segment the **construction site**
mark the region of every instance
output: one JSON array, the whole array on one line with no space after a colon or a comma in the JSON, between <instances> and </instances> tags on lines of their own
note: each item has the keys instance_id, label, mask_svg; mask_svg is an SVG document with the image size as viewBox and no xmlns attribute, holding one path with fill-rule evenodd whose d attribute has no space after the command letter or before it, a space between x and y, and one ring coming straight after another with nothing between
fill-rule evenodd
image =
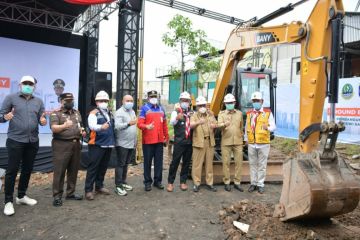
<instances>
[{"instance_id":1,"label":"construction site","mask_svg":"<svg viewBox=\"0 0 360 240\"><path fill-rule=\"evenodd\" d=\"M275 1L255 0L246 4L233 0L219 2L180 0L0 0L0 51L4 57L0 61L0 192L1 205L0 224L0 239L259 239L360 239L360 11L360 0L303 0ZM9 179L12 155L11 148L12 133L18 105L7 106L9 97L22 90L25 75L31 75L36 86L32 95L42 100L44 108L37 115L38 147L26 193L37 201L33 204L21 202L22 171L25 165L20 165L15 182L14 203L9 212ZM54 193L56 174L55 139L60 136L53 121L54 113L65 108L63 100L68 93L82 120L81 125L76 114L80 136L70 140L80 145L75 191L65 197L65 192L69 192L70 167L62 177L69 186L60 198ZM123 109L130 96L135 116L123 129L136 128L134 151L126 162L125 182L118 184L121 153L117 147L120 136L116 133L119 109ZM102 187L95 179L95 190L88 191L90 166L94 158L94 147L101 136L89 121L95 109L99 109L94 122L105 131L113 125L112 138L116 141L106 147L103 141L99 148L109 149ZM203 125L197 118L202 108L206 109L208 129L200 137L202 142L209 141L209 149L205 151L198 176L198 126ZM237 153L225 154L225 129L237 123L232 134L240 139L241 153L240 173ZM259 151L265 145L269 147L262 182L254 180L254 148ZM161 168L156 161L157 149L149 163L149 136L155 125L156 137L164 134L165 140L160 141ZM174 170L174 163L179 146L179 120L182 125L182 141L191 140L184 148L193 149L187 164L184 155ZM158 122L154 122L153 109L144 113L144 107L158 106L163 115ZM238 111L242 121L222 120L223 115ZM102 113L100 104L106 100L109 116ZM211 153L211 182L207 157ZM117 188L127 185L132 185L123 193ZM267 121L258 129L255 121ZM188 103L186 112L182 100ZM176 175L175 181L170 179L172 174ZM26 162L24 155L19 164ZM185 36L191 36L185 40L178 40Z\"/></svg>"}]
</instances>

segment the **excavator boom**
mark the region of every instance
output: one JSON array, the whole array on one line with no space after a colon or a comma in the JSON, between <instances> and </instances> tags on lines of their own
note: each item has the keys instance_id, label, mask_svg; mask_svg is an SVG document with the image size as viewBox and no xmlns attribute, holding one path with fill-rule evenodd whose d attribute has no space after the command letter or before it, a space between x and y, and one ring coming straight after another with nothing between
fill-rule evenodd
<instances>
[{"instance_id":1,"label":"excavator boom","mask_svg":"<svg viewBox=\"0 0 360 240\"><path fill-rule=\"evenodd\" d=\"M274 214L284 221L292 219L321 217L329 217L349 212L356 208L359 202L360 188L359 182L347 163L339 157L335 150L335 145L338 133L344 129L343 125L334 123L334 107L337 99L339 68L340 24L344 13L342 0L318 0L306 23L296 22L273 27L259 27L237 28L231 32L225 49L220 71L211 104L211 110L217 115L220 109L226 88L238 63L249 49L285 43L301 43L301 69L300 92L299 155L295 158L286 160L283 165L283 187L280 202L277 206ZM322 123L322 117L324 102L327 95L331 104L332 116L330 123ZM330 73L330 80L328 76L328 66L331 62ZM321 141L319 145L319 137L321 137Z\"/></svg>"}]
</instances>

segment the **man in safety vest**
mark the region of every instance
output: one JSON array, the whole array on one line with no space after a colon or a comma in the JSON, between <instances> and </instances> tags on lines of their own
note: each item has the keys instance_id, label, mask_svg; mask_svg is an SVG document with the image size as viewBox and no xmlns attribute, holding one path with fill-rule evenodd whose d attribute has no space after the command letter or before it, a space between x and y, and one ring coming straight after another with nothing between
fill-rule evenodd
<instances>
[{"instance_id":1,"label":"man in safety vest","mask_svg":"<svg viewBox=\"0 0 360 240\"><path fill-rule=\"evenodd\" d=\"M264 184L266 173L267 159L269 154L270 148L270 132L274 131L276 127L273 115L270 110L262 108L263 100L261 92L254 92L251 97L253 106L253 109L247 112L247 115L244 140L248 143L248 151L250 170L250 174L251 184L248 190L250 192L257 190L260 194L264 193Z\"/></svg>"}]
</instances>

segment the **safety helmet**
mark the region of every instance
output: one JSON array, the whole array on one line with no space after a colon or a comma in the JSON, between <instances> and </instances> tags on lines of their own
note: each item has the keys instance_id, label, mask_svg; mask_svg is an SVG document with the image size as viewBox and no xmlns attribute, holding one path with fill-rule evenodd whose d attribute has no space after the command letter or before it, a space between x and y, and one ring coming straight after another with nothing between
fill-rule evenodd
<instances>
[{"instance_id":1,"label":"safety helmet","mask_svg":"<svg viewBox=\"0 0 360 240\"><path fill-rule=\"evenodd\" d=\"M196 99L196 105L206 105L207 103L206 99L204 99L206 98L202 96L198 96Z\"/></svg>"},{"instance_id":2,"label":"safety helmet","mask_svg":"<svg viewBox=\"0 0 360 240\"><path fill-rule=\"evenodd\" d=\"M102 90L100 91L96 94L95 101L102 100L108 100L109 102L109 95L104 91Z\"/></svg>"},{"instance_id":3,"label":"safety helmet","mask_svg":"<svg viewBox=\"0 0 360 240\"><path fill-rule=\"evenodd\" d=\"M258 91L254 92L253 92L251 96L251 100L262 100L263 98L262 97L262 93Z\"/></svg>"},{"instance_id":4,"label":"safety helmet","mask_svg":"<svg viewBox=\"0 0 360 240\"><path fill-rule=\"evenodd\" d=\"M224 103L231 103L236 101L236 99L235 99L234 95L233 95L229 93L224 97Z\"/></svg>"},{"instance_id":5,"label":"safety helmet","mask_svg":"<svg viewBox=\"0 0 360 240\"><path fill-rule=\"evenodd\" d=\"M191 100L191 97L189 93L185 91L186 92L182 92L180 95L179 99L186 99Z\"/></svg>"}]
</instances>

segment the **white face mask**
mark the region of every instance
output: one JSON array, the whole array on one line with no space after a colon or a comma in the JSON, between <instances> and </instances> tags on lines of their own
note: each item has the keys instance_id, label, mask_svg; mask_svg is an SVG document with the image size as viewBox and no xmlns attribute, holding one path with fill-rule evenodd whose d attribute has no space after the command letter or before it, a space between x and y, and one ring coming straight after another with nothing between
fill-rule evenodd
<instances>
[{"instance_id":1,"label":"white face mask","mask_svg":"<svg viewBox=\"0 0 360 240\"><path fill-rule=\"evenodd\" d=\"M108 107L108 103L104 102L100 102L102 103L99 103L98 107L104 110L106 110Z\"/></svg>"},{"instance_id":2,"label":"white face mask","mask_svg":"<svg viewBox=\"0 0 360 240\"><path fill-rule=\"evenodd\" d=\"M158 99L156 98L150 98L149 101L151 104L156 105L158 103Z\"/></svg>"},{"instance_id":3,"label":"white face mask","mask_svg":"<svg viewBox=\"0 0 360 240\"><path fill-rule=\"evenodd\" d=\"M206 113L207 110L206 107L201 107L199 110L199 112L203 114Z\"/></svg>"}]
</instances>

